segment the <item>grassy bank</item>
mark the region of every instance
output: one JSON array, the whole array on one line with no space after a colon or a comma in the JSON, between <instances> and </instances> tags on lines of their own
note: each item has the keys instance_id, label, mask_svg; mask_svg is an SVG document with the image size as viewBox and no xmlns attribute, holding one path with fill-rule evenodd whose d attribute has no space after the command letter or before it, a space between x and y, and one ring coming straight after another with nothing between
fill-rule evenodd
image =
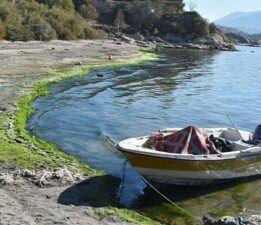
<instances>
[{"instance_id":1,"label":"grassy bank","mask_svg":"<svg viewBox=\"0 0 261 225\"><path fill-rule=\"evenodd\" d=\"M30 90L18 101L16 110L10 115L4 113L0 114L0 140L1 144L0 157L1 161L9 163L20 168L24 168L35 169L65 167L74 172L79 172L94 175L102 174L102 172L91 169L86 163L82 163L75 157L66 154L60 151L58 147L43 140L37 137L30 135L26 128L26 122L33 111L32 103L35 98L48 94L47 84L54 83L67 79L88 74L94 68L107 66L116 67L133 64L137 64L146 61L158 60L158 56L150 50L146 50L142 50L132 56L131 55L132 60L126 61L115 61L111 60L100 64L96 64L85 66L81 65L77 66L72 66L57 68L56 72L52 78L41 80L35 83L31 83L25 87ZM120 209L116 207L107 207L104 213L107 215L116 215L125 221L128 221L137 224L158 224L158 223L136 212L125 209Z\"/></svg>"},{"instance_id":2,"label":"grassy bank","mask_svg":"<svg viewBox=\"0 0 261 225\"><path fill-rule=\"evenodd\" d=\"M56 83L62 81L62 80L71 78L88 74L93 68L108 66L119 67L125 65L142 63L142 62L150 60L157 60L158 56L149 50L142 50L137 53L137 55L133 56L134 59L127 61L114 62L114 61L107 62L103 64L99 64L84 66L76 66L63 68L59 68L57 75L50 79L42 80L36 83L31 84L30 87L31 91L23 97L22 97L18 103L17 108L13 115L13 139L17 144L17 151L13 158L7 157L9 154L2 154L1 157L3 160L22 167L36 168L43 165L49 167L68 167L72 170L85 173L97 173L85 164L80 163L78 159L59 151L58 147L36 137L30 135L26 128L26 122L33 111L32 105L31 104L34 99L40 96L47 95L48 93L47 85L51 83ZM29 149L34 151L26 152L26 161L19 157L15 157L15 155L22 155L25 151L24 147L29 147ZM20 153L18 146L23 146ZM5 122L5 116L1 119ZM5 153L9 152L7 147ZM15 143L11 143L9 144L15 145ZM10 150L13 146L9 146Z\"/></svg>"}]
</instances>

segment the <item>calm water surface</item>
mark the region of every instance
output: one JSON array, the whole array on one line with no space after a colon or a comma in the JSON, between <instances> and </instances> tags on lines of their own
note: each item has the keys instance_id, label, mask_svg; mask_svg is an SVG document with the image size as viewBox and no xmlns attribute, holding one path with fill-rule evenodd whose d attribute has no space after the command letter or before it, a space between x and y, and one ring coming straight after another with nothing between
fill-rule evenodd
<instances>
[{"instance_id":1,"label":"calm water surface","mask_svg":"<svg viewBox=\"0 0 261 225\"><path fill-rule=\"evenodd\" d=\"M122 165L125 159L107 144L105 136L108 136L117 142L129 137L148 134L165 127L184 127L191 124L201 127L221 127L229 125L226 115L228 112L239 128L252 131L258 123L261 123L261 62L261 48L238 47L241 51L235 52L197 51L187 50L165 50L160 52L160 62L148 62L141 65L129 66L118 68L103 68L95 69L86 76L68 80L48 86L52 94L37 99L33 104L35 112L28 122L28 130L40 137L58 145L63 151L76 156L94 168L103 169L107 172L116 176L122 176ZM207 213L216 216L227 213L231 214L241 212L244 208L260 210L261 194L261 181L259 179L237 184L228 184L220 186L205 188L181 188L173 187L163 192L187 210L198 216ZM128 165L122 200L126 205L132 204L152 217L170 224L177 220L177 213L175 209L146 188L144 193L145 185L134 170ZM179 224L190 222L183 218ZM102 77L96 75L102 73Z\"/></svg>"}]
</instances>

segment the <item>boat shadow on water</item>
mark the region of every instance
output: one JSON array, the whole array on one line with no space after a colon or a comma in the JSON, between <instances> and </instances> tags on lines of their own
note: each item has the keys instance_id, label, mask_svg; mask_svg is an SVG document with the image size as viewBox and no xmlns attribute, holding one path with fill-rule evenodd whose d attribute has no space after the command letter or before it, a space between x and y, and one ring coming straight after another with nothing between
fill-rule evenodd
<instances>
[{"instance_id":1,"label":"boat shadow on water","mask_svg":"<svg viewBox=\"0 0 261 225\"><path fill-rule=\"evenodd\" d=\"M119 202L118 193L121 182L120 178L109 175L103 175L91 177L64 190L60 195L58 199L58 203L66 205L101 207L112 206L123 206ZM247 178L235 179L225 182L212 184L205 186L185 186L165 185L155 184L158 190L174 202L180 202L186 200L192 199L220 191L225 191L229 189L236 192L239 191L244 192L245 189L249 189L245 186L255 186L255 184L261 177L260 175ZM144 190L144 194L137 199L132 206L132 208L140 208L157 206L165 202L166 200L158 195L156 195L154 190L147 186Z\"/></svg>"},{"instance_id":2,"label":"boat shadow on water","mask_svg":"<svg viewBox=\"0 0 261 225\"><path fill-rule=\"evenodd\" d=\"M179 186L171 185L157 186L158 190L175 203L194 214L198 218L196 222L192 217L167 203L166 200L157 194L149 187L144 188L144 194L137 199L130 208L139 211L157 221L161 221L165 224L202 224L199 222L203 215L206 214L216 217L233 214L237 215L245 206L245 202L249 202L259 205L260 199L259 193L260 181L261 176L257 176L246 179L235 179L231 181L223 183L204 186ZM65 205L86 206L90 206L95 208L102 207L110 207L127 208L120 204L118 195L121 182L120 178L109 175L93 176L85 180L68 188L61 193L58 199L58 203ZM256 195L254 202L251 200ZM232 195L233 201L229 199ZM128 195L128 193L124 193L124 195ZM234 208L234 205L239 205ZM173 221L179 222L175 223Z\"/></svg>"}]
</instances>

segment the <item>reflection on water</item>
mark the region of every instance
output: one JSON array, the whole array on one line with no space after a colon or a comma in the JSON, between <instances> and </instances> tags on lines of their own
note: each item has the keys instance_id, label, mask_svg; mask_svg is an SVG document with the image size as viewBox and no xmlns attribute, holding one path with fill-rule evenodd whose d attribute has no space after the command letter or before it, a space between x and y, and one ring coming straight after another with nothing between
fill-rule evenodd
<instances>
[{"instance_id":1,"label":"reflection on water","mask_svg":"<svg viewBox=\"0 0 261 225\"><path fill-rule=\"evenodd\" d=\"M148 62L140 65L117 68L100 68L90 72L88 76L67 80L57 84L50 85L51 95L38 98L34 103L35 113L28 122L28 127L30 131L41 137L59 145L62 150L78 157L95 168L101 168L114 175L121 176L121 170L124 159L120 154L113 151L103 140L106 135L117 141L133 136L148 134L165 127L184 127L189 124L193 124L199 127L221 127L229 125L225 116L228 112L241 129L253 130L256 125L261 122L261 104L260 91L261 65L259 61L261 50L257 48L254 54L247 48L243 48L238 52L194 51L190 50L165 50L161 52L161 62ZM206 211L215 214L216 210L222 214L218 208L226 207L225 211L237 212L243 209L245 202L249 202L247 207L255 209L259 207L255 202L260 201L260 194L252 191L261 186L261 182L258 180L242 184L234 185L228 188L215 189L183 200L176 199L187 195L187 189L183 192L173 192L174 199L184 206L199 214ZM133 169L128 166L123 197L124 203L129 204L139 196L143 194L144 184ZM149 213L158 210L163 205L164 211L170 213L173 209L167 204L162 202L145 207L146 203L154 195L146 190L143 198L147 201L141 200L144 211ZM235 197L230 201L227 196ZM192 189L198 193L202 193L197 189ZM172 218L169 214L167 218Z\"/></svg>"}]
</instances>

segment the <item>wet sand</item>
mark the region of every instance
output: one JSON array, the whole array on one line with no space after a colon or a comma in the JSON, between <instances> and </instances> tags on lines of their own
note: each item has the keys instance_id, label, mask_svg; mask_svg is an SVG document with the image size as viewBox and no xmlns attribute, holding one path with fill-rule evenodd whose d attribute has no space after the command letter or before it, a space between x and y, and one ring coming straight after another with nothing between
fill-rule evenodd
<instances>
[{"instance_id":1,"label":"wet sand","mask_svg":"<svg viewBox=\"0 0 261 225\"><path fill-rule=\"evenodd\" d=\"M38 81L44 78L50 78L56 76L58 76L59 68L67 66L98 64L122 61L128 61L129 59L133 59L134 55L137 51L138 47L127 43L115 44L109 40L100 40L60 41L45 42L40 42L36 41L28 42L8 42L4 41L0 43L0 110L4 111L7 110L12 109L17 99L27 91L26 84ZM108 59L110 54L112 54L112 60Z\"/></svg>"},{"instance_id":2,"label":"wet sand","mask_svg":"<svg viewBox=\"0 0 261 225\"><path fill-rule=\"evenodd\" d=\"M32 177L38 179L34 171L21 171L21 168L3 161L0 155L0 224L20 224L18 225L29 224L128 224L117 216L106 212L106 208L110 206L115 206L115 203L97 204L95 198L99 197L98 187L106 185L106 179L96 177L95 185L91 180L95 179L86 175L74 178L74 173L61 177L54 175L48 170L44 176L39 176L40 181L49 174L49 181L42 185L36 182L32 182ZM16 107L18 100L30 90L30 84L45 78L51 78L60 76L62 71L68 66L87 66L91 64L100 64L113 62L126 61L137 58L138 47L127 43L115 44L109 40L82 40L78 41L24 42L0 42L0 114L11 116ZM66 176L71 178L67 183ZM110 54L112 55L112 60L108 59ZM82 181L78 186L73 186ZM1 137L0 135L0 149L1 147ZM39 174L42 168L39 168ZM96 189L95 193L92 191Z\"/></svg>"}]
</instances>

